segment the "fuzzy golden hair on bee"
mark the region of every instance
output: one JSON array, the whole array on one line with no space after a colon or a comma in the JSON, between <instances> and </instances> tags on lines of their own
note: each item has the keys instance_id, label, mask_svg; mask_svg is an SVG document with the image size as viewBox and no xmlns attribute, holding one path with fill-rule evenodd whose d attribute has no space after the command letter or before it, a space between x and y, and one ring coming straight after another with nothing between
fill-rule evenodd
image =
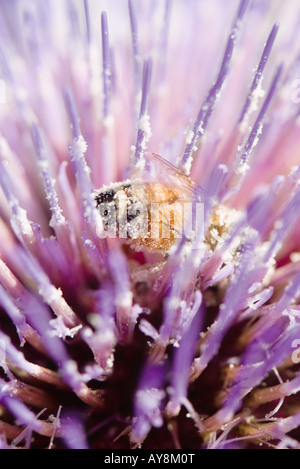
<instances>
[{"instance_id":1,"label":"fuzzy golden hair on bee","mask_svg":"<svg viewBox=\"0 0 300 469\"><path fill-rule=\"evenodd\" d=\"M185 231L189 216L191 216L193 204L203 205L203 194L191 179L171 164L156 154L147 154L147 165L148 171L137 168L132 169L130 178L124 181L110 184L94 192L96 206L102 218L104 230L108 236L118 238L133 249L167 254ZM211 221L214 233L222 232L223 226L218 226L218 221L223 218L218 215L220 207L214 207ZM202 215L197 227L199 231L203 230L204 219ZM209 233L207 240L211 239L211 245L216 245L216 240Z\"/></svg>"}]
</instances>

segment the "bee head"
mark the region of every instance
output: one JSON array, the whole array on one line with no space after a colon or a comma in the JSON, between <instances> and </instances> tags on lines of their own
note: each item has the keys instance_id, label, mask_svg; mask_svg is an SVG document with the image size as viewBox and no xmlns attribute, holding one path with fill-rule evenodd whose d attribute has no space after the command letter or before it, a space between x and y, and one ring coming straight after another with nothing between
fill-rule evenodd
<instances>
[{"instance_id":1,"label":"bee head","mask_svg":"<svg viewBox=\"0 0 300 469\"><path fill-rule=\"evenodd\" d=\"M108 190L103 192L97 192L95 196L96 203L97 205L97 209L102 204L110 203L114 201L116 195L116 191L111 189Z\"/></svg>"},{"instance_id":2,"label":"bee head","mask_svg":"<svg viewBox=\"0 0 300 469\"><path fill-rule=\"evenodd\" d=\"M147 215L147 208L144 203L141 193L137 193L136 188L130 183L118 183L96 192L95 195L96 206L102 218L104 230L108 232L110 236L133 239L141 236L141 230L145 231Z\"/></svg>"}]
</instances>

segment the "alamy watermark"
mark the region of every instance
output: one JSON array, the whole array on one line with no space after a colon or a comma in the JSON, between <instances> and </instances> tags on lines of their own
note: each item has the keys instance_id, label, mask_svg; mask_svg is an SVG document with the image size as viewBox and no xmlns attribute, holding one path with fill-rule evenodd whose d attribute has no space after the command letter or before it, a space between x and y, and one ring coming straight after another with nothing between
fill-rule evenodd
<instances>
[{"instance_id":1,"label":"alamy watermark","mask_svg":"<svg viewBox=\"0 0 300 469\"><path fill-rule=\"evenodd\" d=\"M291 359L294 364L299 364L300 362L300 339L295 339L292 343L292 348L294 348L295 349L292 354Z\"/></svg>"},{"instance_id":2,"label":"alamy watermark","mask_svg":"<svg viewBox=\"0 0 300 469\"><path fill-rule=\"evenodd\" d=\"M166 239L171 239L175 240L183 237L192 241L194 247L200 245L204 238L204 204L199 202L191 202L171 204L163 204L155 203L147 204L139 201L134 203L102 203L97 206L102 220L104 231L98 236L125 239L150 239L159 241Z\"/></svg>"}]
</instances>

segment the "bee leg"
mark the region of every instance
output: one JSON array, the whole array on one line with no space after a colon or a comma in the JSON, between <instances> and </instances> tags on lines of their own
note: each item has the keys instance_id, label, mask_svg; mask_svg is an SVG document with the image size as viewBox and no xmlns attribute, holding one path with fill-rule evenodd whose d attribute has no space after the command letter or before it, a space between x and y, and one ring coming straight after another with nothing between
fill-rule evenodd
<instances>
[{"instance_id":1,"label":"bee leg","mask_svg":"<svg viewBox=\"0 0 300 469\"><path fill-rule=\"evenodd\" d=\"M134 292L137 297L143 296L147 294L151 288L155 280L165 264L165 261L163 261L153 265L145 265L134 268L131 273L131 279Z\"/></svg>"}]
</instances>

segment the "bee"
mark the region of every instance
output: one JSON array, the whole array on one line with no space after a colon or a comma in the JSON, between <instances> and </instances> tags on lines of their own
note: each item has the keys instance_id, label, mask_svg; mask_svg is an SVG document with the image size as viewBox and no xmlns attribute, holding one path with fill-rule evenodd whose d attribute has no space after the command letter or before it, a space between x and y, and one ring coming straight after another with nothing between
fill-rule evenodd
<instances>
[{"instance_id":1,"label":"bee","mask_svg":"<svg viewBox=\"0 0 300 469\"><path fill-rule=\"evenodd\" d=\"M134 171L130 180L112 184L96 191L94 195L97 208L102 217L104 229L110 237L116 237L135 250L144 250L162 253L167 253L183 234L185 228L188 224L188 218L191 214L191 204L195 198L196 186L193 181L179 170L156 154L152 154L146 157L146 169L143 173L139 170Z\"/></svg>"},{"instance_id":2,"label":"bee","mask_svg":"<svg viewBox=\"0 0 300 469\"><path fill-rule=\"evenodd\" d=\"M196 237L200 234L200 242L204 242L210 251L214 251L218 243L227 232L232 221L231 209L213 203L203 190L198 188L193 180L171 164L163 159L158 154L145 154L145 166L142 170L138 169L132 170L130 179L105 186L94 192L96 206L101 215L105 235L119 239L122 243L129 262L132 285L135 296L141 305L149 305L147 295L149 291L155 291L160 274L172 249L184 234L188 245L195 244ZM203 209L205 203L209 204L210 217L207 232L204 232L204 213ZM191 219L195 228L191 230ZM141 252L143 258L141 263Z\"/></svg>"}]
</instances>

